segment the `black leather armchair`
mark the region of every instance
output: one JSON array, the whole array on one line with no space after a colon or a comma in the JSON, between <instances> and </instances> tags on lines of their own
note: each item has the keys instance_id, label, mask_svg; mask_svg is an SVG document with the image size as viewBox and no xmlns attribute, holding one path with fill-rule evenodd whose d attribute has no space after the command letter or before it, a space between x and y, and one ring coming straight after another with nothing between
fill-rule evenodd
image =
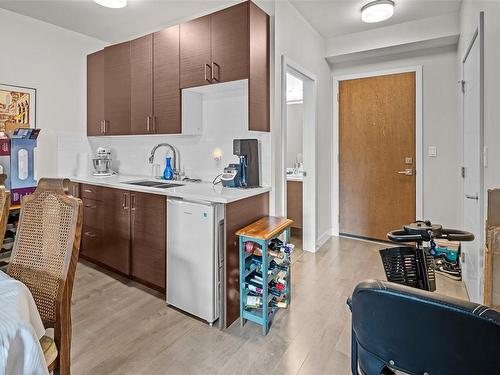
<instances>
[{"instance_id":1,"label":"black leather armchair","mask_svg":"<svg viewBox=\"0 0 500 375\"><path fill-rule=\"evenodd\" d=\"M353 374L373 375L392 374L391 368L410 374L424 374L435 375L439 374L496 375L500 374L500 313L485 306L385 281L369 280L357 285L351 297L347 302L352 312L352 337L351 368Z\"/></svg>"}]
</instances>

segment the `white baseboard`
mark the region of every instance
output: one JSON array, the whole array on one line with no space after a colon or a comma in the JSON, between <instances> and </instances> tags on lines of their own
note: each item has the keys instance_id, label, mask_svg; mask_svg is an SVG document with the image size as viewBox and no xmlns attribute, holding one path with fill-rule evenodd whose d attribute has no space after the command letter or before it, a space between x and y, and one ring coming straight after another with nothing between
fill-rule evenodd
<instances>
[{"instance_id":1,"label":"white baseboard","mask_svg":"<svg viewBox=\"0 0 500 375\"><path fill-rule=\"evenodd\" d=\"M331 236L331 230L327 230L321 235L317 238L316 244L316 248L318 249L326 243Z\"/></svg>"}]
</instances>

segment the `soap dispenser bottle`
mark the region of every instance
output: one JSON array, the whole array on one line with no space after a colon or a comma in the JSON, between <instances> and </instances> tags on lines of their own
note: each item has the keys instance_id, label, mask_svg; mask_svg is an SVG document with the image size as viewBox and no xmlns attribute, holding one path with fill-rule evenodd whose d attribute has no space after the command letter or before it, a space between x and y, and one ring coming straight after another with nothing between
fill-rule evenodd
<instances>
[{"instance_id":1,"label":"soap dispenser bottle","mask_svg":"<svg viewBox=\"0 0 500 375\"><path fill-rule=\"evenodd\" d=\"M166 165L163 174L163 178L166 180L172 180L173 178L173 170L171 164L171 157L166 157Z\"/></svg>"}]
</instances>

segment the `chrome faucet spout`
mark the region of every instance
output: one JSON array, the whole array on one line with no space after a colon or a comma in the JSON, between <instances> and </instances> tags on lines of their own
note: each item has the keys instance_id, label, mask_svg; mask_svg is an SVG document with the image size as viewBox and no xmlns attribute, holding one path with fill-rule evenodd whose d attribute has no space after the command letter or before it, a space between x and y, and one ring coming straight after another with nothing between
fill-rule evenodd
<instances>
[{"instance_id":1,"label":"chrome faucet spout","mask_svg":"<svg viewBox=\"0 0 500 375\"><path fill-rule=\"evenodd\" d=\"M150 164L153 164L155 155L157 149L161 147L166 147L172 152L174 179L178 179L179 177L179 173L180 169L178 165L178 153L176 149L171 144L165 143L161 143L155 146L154 146L151 152L149 159L148 159Z\"/></svg>"}]
</instances>

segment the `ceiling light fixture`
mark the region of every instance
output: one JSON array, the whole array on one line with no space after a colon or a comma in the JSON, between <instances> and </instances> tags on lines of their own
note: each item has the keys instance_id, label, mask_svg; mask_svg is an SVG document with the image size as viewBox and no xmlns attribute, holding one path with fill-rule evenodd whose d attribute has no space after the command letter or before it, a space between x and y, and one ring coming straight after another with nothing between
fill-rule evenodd
<instances>
[{"instance_id":1,"label":"ceiling light fixture","mask_svg":"<svg viewBox=\"0 0 500 375\"><path fill-rule=\"evenodd\" d=\"M127 0L94 0L94 2L104 7L117 9L120 8L124 8L127 4Z\"/></svg>"},{"instance_id":2,"label":"ceiling light fixture","mask_svg":"<svg viewBox=\"0 0 500 375\"><path fill-rule=\"evenodd\" d=\"M363 22L370 23L374 23L383 21L389 18L393 15L394 11L394 1L390 0L377 0L368 3L361 8L361 18Z\"/></svg>"}]
</instances>

